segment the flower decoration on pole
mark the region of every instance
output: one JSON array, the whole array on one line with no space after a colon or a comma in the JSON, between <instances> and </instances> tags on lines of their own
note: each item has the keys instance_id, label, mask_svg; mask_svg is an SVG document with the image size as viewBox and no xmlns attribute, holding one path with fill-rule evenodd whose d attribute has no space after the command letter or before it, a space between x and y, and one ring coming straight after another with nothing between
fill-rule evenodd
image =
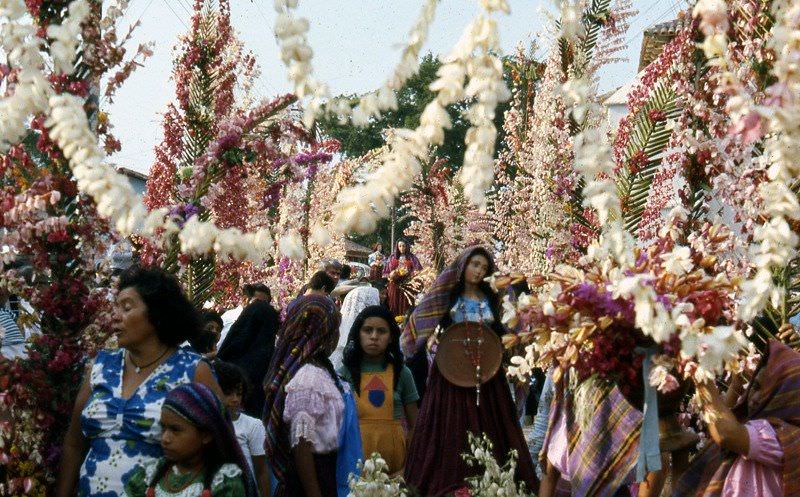
<instances>
[{"instance_id":1,"label":"flower decoration on pole","mask_svg":"<svg viewBox=\"0 0 800 497\"><path fill-rule=\"evenodd\" d=\"M202 0L196 0L189 34L183 37L177 56L173 77L176 84L176 104L170 104L164 118L164 139L156 150L156 160L147 184L145 203L153 211L166 209L180 233L169 234L154 242L144 241L143 260L161 264L179 275L190 297L199 307L210 301L219 306L235 302L239 294L238 287L251 277L254 263L269 257L272 249L268 228L274 226L281 190L288 185L296 185L306 180L311 169L331 158L331 144L319 143L294 120L286 109L297 100L293 95L286 95L248 107L242 105L246 98L236 97L251 88L257 69L252 55L244 52L231 27L229 2L222 0L214 8ZM295 249L296 234L280 233L279 250L301 261L305 256L304 251ZM248 246L239 242L247 234L255 234L258 243Z\"/></svg>"}]
</instances>

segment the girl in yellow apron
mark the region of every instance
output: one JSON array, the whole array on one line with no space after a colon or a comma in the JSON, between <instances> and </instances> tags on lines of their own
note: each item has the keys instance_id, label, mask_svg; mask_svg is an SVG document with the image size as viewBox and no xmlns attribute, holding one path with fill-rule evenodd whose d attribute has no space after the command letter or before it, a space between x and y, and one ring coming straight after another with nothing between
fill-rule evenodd
<instances>
[{"instance_id":1,"label":"girl in yellow apron","mask_svg":"<svg viewBox=\"0 0 800 497\"><path fill-rule=\"evenodd\" d=\"M338 372L353 386L356 397L364 456L368 457L373 453L378 453L388 463L390 474L401 472L404 466L408 441L416 421L418 396L411 372L404 364L399 342L400 330L390 311L382 306L372 306L366 308L357 316L350 331L344 353L343 365Z\"/></svg>"}]
</instances>

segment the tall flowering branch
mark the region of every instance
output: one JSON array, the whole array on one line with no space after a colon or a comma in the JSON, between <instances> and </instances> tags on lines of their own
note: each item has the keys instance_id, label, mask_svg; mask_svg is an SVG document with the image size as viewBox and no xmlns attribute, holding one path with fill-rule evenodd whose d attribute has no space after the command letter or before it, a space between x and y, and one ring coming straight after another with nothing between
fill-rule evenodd
<instances>
[{"instance_id":1,"label":"tall flowering branch","mask_svg":"<svg viewBox=\"0 0 800 497\"><path fill-rule=\"evenodd\" d=\"M27 336L24 355L14 358L0 358L1 409L11 417L0 424L0 459L3 469L0 479L0 495L44 495L54 484L64 430L87 358L106 342L111 332L109 247L119 240L101 214L109 207L96 202L78 188L86 185L85 170L70 171L68 159L78 156L91 161L93 152L81 149L83 125L95 145L101 139L111 151L118 149L108 116L93 105L83 105L87 96L98 92L100 78L147 56L141 52L126 61L124 40L118 42L115 23L125 8L126 1L112 2L103 18L85 2L30 2L0 1L0 16L5 18L0 29L0 40L10 65L2 69L0 111L0 232L0 289L15 294L31 304L32 310L22 306L17 322ZM66 130L56 125L64 105L78 117L78 128ZM121 85L134 67L115 78ZM27 261L31 267L23 272L16 265ZM70 133L69 144L62 138Z\"/></svg>"},{"instance_id":2,"label":"tall flowering branch","mask_svg":"<svg viewBox=\"0 0 800 497\"><path fill-rule=\"evenodd\" d=\"M243 233L264 233L276 220L275 216L263 215L279 202L273 192L303 181L309 176L308 169L331 158L329 146L318 144L284 112L296 99L289 94L245 109L237 100L235 95L250 84L245 80L255 74L253 56L246 54L230 27L229 3L222 0L214 11L199 0L195 4L191 30L182 40L173 76L176 83L176 104L169 106L164 119L164 139L156 150L156 159L148 185L145 201L150 209L167 209L170 216L182 230L180 234L164 237L166 246L145 242L144 260L161 262L184 279L189 294L199 306L210 300L221 306L230 304L238 294L237 288L246 278L255 276L252 262L237 262L248 257L250 249L239 242ZM223 231L215 234L209 222Z\"/></svg>"}]
</instances>

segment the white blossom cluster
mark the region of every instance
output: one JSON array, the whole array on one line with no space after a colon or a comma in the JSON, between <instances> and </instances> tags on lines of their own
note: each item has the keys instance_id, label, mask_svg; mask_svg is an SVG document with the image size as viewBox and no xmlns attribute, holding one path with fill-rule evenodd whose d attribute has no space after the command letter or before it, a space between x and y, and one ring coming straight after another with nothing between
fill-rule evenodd
<instances>
[{"instance_id":1,"label":"white blossom cluster","mask_svg":"<svg viewBox=\"0 0 800 497\"><path fill-rule=\"evenodd\" d=\"M244 259L260 262L267 256L273 241L268 230L261 230L254 233L243 233L237 229L220 229L212 223L192 218L181 228L167 215L166 209L148 212L126 179L103 162L104 156L96 137L92 132L83 105L83 100L71 94L56 94L45 76L44 40L37 36L36 26L28 22L27 11L23 0L0 0L0 17L9 20L0 26L0 43L12 67L18 70L18 82L8 96L0 99L0 151L6 150L24 137L29 116L41 113L47 116L46 124L52 138L68 160L80 191L93 198L101 215L112 220L117 230L124 236L136 233L146 236L179 234L182 252L188 255L205 255L214 251L223 258ZM69 7L69 15L62 25L50 25L46 34L53 39L49 52L53 68L60 72L71 73L74 69L74 60L80 32L80 24L89 12L87 0L74 0Z\"/></svg>"},{"instance_id":2,"label":"white blossom cluster","mask_svg":"<svg viewBox=\"0 0 800 497\"><path fill-rule=\"evenodd\" d=\"M506 0L481 0L484 11L469 24L437 73L438 78L429 87L438 96L426 106L420 119L420 125L414 130L396 129L388 141L389 149L382 166L369 175L365 184L343 190L338 199L333 222L335 229L343 233L353 231L366 233L374 230L379 218L387 217L396 197L403 191L409 188L421 170L421 161L427 160L429 147L444 142L444 129L449 129L452 124L445 108L465 98L474 98L473 102L466 114L472 125L466 136L467 150L459 179L464 187L465 197L474 205L485 206L485 189L492 183L496 132L493 120L497 103L511 98L502 76L502 63L496 54L500 51L497 23L491 16L496 11L510 12Z\"/></svg>"},{"instance_id":3,"label":"white blossom cluster","mask_svg":"<svg viewBox=\"0 0 800 497\"><path fill-rule=\"evenodd\" d=\"M356 476L352 474L349 477L349 486L350 490L349 497L406 497L406 493L397 480L391 478L388 474L388 464L377 454L373 453L367 460L359 464L360 475Z\"/></svg>"},{"instance_id":4,"label":"white blossom cluster","mask_svg":"<svg viewBox=\"0 0 800 497\"><path fill-rule=\"evenodd\" d=\"M752 278L742 283L743 301L740 307L741 319L748 321L754 318L769 301L777 308L782 298L785 290L774 283L772 275L774 270L786 267L796 255L798 238L788 221L800 221L800 204L791 186L800 175L800 68L800 2L779 0L774 2L772 8L776 20L768 43L776 57L772 73L778 81L769 89L771 105L754 109L766 120L768 135L764 143L764 155L768 165L767 174L770 181L761 187L760 192L763 199L763 214L768 220L755 230L755 240L760 243L754 247L751 256L757 271Z\"/></svg>"},{"instance_id":5,"label":"white blossom cluster","mask_svg":"<svg viewBox=\"0 0 800 497\"><path fill-rule=\"evenodd\" d=\"M507 463L501 467L493 455L493 444L485 434L479 437L468 432L470 448L470 453L462 455L466 462L473 467L480 468L479 475L467 479L469 494L474 497L495 497L499 496L514 497L526 497L533 496L533 493L529 493L522 483L518 485L515 480L517 454L514 449L509 453Z\"/></svg>"}]
</instances>

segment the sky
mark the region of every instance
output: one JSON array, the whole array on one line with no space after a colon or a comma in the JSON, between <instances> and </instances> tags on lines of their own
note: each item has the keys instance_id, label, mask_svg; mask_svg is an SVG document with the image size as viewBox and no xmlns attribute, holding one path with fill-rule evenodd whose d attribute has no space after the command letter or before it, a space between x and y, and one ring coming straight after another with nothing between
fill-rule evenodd
<instances>
[{"instance_id":1,"label":"sky","mask_svg":"<svg viewBox=\"0 0 800 497\"><path fill-rule=\"evenodd\" d=\"M299 14L310 19L309 41L314 50L313 65L317 78L327 83L334 93L362 93L378 88L398 61L401 46L422 4L421 0L300 0ZM192 0L132 0L123 23L142 22L130 42L129 50L134 51L137 44L150 41L155 42L154 55L128 80L108 107L115 134L122 142L122 151L111 157L109 162L147 173L153 160L153 148L162 139L161 114L174 98L174 85L171 79L173 48L179 35L188 31ZM247 50L254 52L262 73L255 90L257 96L268 98L291 91L284 67L278 57L278 48L271 31L275 17L272 0L231 0L232 8L231 22ZM600 91L614 90L635 76L643 32L648 26L673 19L684 5L684 0L631 0L638 14L631 20L623 55L628 61L604 67L600 82ZM551 0L509 0L511 15L498 15L502 49L511 54L519 43L527 44L545 31L546 18L544 11L551 8ZM446 54L458 39L464 28L477 12L479 3L475 0L441 0L424 52ZM539 41L541 56L548 46L543 36Z\"/></svg>"}]
</instances>

